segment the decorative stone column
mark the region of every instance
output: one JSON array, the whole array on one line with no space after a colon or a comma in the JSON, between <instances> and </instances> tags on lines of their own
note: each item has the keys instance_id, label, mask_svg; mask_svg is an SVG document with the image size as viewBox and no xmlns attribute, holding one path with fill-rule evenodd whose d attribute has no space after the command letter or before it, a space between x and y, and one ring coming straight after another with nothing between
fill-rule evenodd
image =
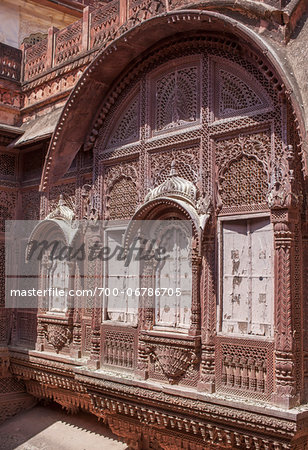
<instances>
[{"instance_id":1,"label":"decorative stone column","mask_svg":"<svg viewBox=\"0 0 308 450\"><path fill-rule=\"evenodd\" d=\"M201 313L201 344L202 342L201 353L200 380L198 384L198 389L212 393L215 391L215 345L216 323L216 306L215 283L215 244L214 237L208 234L208 238L204 243L204 254L202 268L202 276Z\"/></svg>"},{"instance_id":2,"label":"decorative stone column","mask_svg":"<svg viewBox=\"0 0 308 450\"><path fill-rule=\"evenodd\" d=\"M81 332L81 307L80 302L78 297L74 298L70 297L69 300L71 311L70 317L72 321L72 342L71 355L76 358L81 358L81 343L82 339ZM77 285L77 281L75 276L76 272L76 264L70 264L70 277L69 290L73 290L76 292Z\"/></svg>"},{"instance_id":3,"label":"decorative stone column","mask_svg":"<svg viewBox=\"0 0 308 450\"><path fill-rule=\"evenodd\" d=\"M303 269L303 326L304 334L303 338L304 368L306 369L304 373L304 384L303 388L305 395L305 399L307 403L308 399L308 213L306 213L306 222L303 228L302 232L303 234L302 245L303 263L302 261ZM308 197L306 200L306 204L307 206Z\"/></svg>"},{"instance_id":4,"label":"decorative stone column","mask_svg":"<svg viewBox=\"0 0 308 450\"><path fill-rule=\"evenodd\" d=\"M300 286L296 285L301 282L301 277L295 277L296 270L302 271L301 267L295 267L295 253L299 237L295 232L300 219L299 207L300 197L297 192L294 176L293 163L294 159L293 150L291 145L285 150L285 154L274 168L272 181L268 201L271 211L271 220L274 226L275 262L275 295L274 316L275 338L275 387L272 401L277 405L286 408L291 408L300 404L301 374L303 369L300 357L301 335L302 329L295 316L295 302L302 304L302 296Z\"/></svg>"},{"instance_id":5,"label":"decorative stone column","mask_svg":"<svg viewBox=\"0 0 308 450\"><path fill-rule=\"evenodd\" d=\"M146 288L147 295L139 298L140 303L139 306L139 322L141 329L138 336L137 363L136 375L143 379L148 379L148 365L150 354L150 350L142 337L142 332L153 328L155 318L154 315L154 296L148 296L148 288L155 289L154 282L154 270L153 260L151 259L144 263L141 271L140 286L142 288Z\"/></svg>"},{"instance_id":6,"label":"decorative stone column","mask_svg":"<svg viewBox=\"0 0 308 450\"><path fill-rule=\"evenodd\" d=\"M88 363L90 367L97 369L100 367L101 362L101 336L102 310L102 298L97 291L96 295L93 299L92 321L91 324L92 333L91 342L91 353L89 363ZM103 274L102 265L102 261L97 259L93 261L93 265L91 269L91 276L94 277L94 282L92 286L95 290L95 286L102 286L102 272ZM88 242L89 247L97 241L101 242L101 237L99 233L99 227L94 223L90 230L91 238ZM97 230L98 234L95 234Z\"/></svg>"},{"instance_id":7,"label":"decorative stone column","mask_svg":"<svg viewBox=\"0 0 308 450\"><path fill-rule=\"evenodd\" d=\"M200 293L200 281L201 261L201 257L197 253L195 249L193 249L191 260L192 266L192 292L191 315L191 326L189 331L189 335L194 336L199 336L201 332L201 316Z\"/></svg>"},{"instance_id":8,"label":"decorative stone column","mask_svg":"<svg viewBox=\"0 0 308 450\"><path fill-rule=\"evenodd\" d=\"M47 310L46 303L46 299L42 296L38 298L38 305L37 328L37 333L36 350L40 351L44 351L45 331L42 320ZM38 288L43 291L48 287L46 283L48 278L48 272L51 265L51 261L49 259L49 255L45 254L42 259L40 266L39 273Z\"/></svg>"}]
</instances>

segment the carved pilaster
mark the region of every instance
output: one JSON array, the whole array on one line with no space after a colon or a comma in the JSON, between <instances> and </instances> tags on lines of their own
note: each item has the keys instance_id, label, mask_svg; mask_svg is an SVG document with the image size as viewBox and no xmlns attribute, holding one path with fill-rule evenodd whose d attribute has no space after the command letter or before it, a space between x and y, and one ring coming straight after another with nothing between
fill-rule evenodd
<instances>
[{"instance_id":1,"label":"carved pilaster","mask_svg":"<svg viewBox=\"0 0 308 450\"><path fill-rule=\"evenodd\" d=\"M191 326L189 332L190 335L195 336L200 335L201 325L200 302L200 277L201 263L201 259L202 258L193 253L192 258L192 293L191 316Z\"/></svg>"},{"instance_id":2,"label":"carved pilaster","mask_svg":"<svg viewBox=\"0 0 308 450\"><path fill-rule=\"evenodd\" d=\"M100 339L101 341L100 332L100 327L102 312L100 307L95 307L94 309L93 307L92 320L92 327L91 350L91 354L89 364L92 367L99 368L100 366L100 350L101 344Z\"/></svg>"},{"instance_id":3,"label":"carved pilaster","mask_svg":"<svg viewBox=\"0 0 308 450\"><path fill-rule=\"evenodd\" d=\"M147 330L152 329L155 320L154 315L154 296L148 295L149 289L155 289L155 284L154 269L152 260L145 262L142 269L141 284L141 288L146 288L146 294L143 298L141 297L139 306L141 321L140 321L143 330Z\"/></svg>"},{"instance_id":4,"label":"carved pilaster","mask_svg":"<svg viewBox=\"0 0 308 450\"><path fill-rule=\"evenodd\" d=\"M294 328L293 305L292 305L294 297L293 293L294 287L292 282L293 278L293 272L294 248L294 235L286 223L274 223L275 253L275 295L276 299L275 304L275 354L276 362L275 366L276 382L276 388L274 396L274 401L282 406L289 407L294 406L297 402L295 371L294 336L296 332ZM275 218L275 214L271 216Z\"/></svg>"},{"instance_id":5,"label":"carved pilaster","mask_svg":"<svg viewBox=\"0 0 308 450\"><path fill-rule=\"evenodd\" d=\"M304 362L303 360L304 368L304 390L305 400L308 401L308 223L306 223L305 229L303 235L302 245L303 253L303 328L304 332L303 341L303 354Z\"/></svg>"},{"instance_id":6,"label":"carved pilaster","mask_svg":"<svg viewBox=\"0 0 308 450\"><path fill-rule=\"evenodd\" d=\"M149 375L149 362L150 352L151 350L147 345L141 338L138 345L138 351L137 368L135 372L136 375L143 379L147 379Z\"/></svg>"},{"instance_id":7,"label":"carved pilaster","mask_svg":"<svg viewBox=\"0 0 308 450\"><path fill-rule=\"evenodd\" d=\"M139 311L139 322L142 330L149 330L153 328L155 318L154 315L154 296L146 295L140 298ZM143 380L148 378L148 369L149 357L150 351L146 344L142 338L142 334L139 334L138 354L136 375L140 376ZM154 289L154 269L152 260L151 260L144 263L141 272L142 273L140 281L141 281L141 288L146 288L148 293L149 288Z\"/></svg>"},{"instance_id":8,"label":"carved pilaster","mask_svg":"<svg viewBox=\"0 0 308 450\"><path fill-rule=\"evenodd\" d=\"M295 301L302 303L302 298L296 298L297 287L295 277L295 259L296 237L294 233L295 225L300 220L299 209L300 196L297 194L294 176L293 162L294 156L290 145L286 150L286 153L274 167L271 189L268 198L268 202L271 209L271 219L274 225L275 261L275 314L274 318L275 326L275 391L273 395L273 400L277 405L287 408L292 408L300 403L300 395L297 377L298 370L302 370L296 346L297 333L301 332L295 319Z\"/></svg>"},{"instance_id":9,"label":"carved pilaster","mask_svg":"<svg viewBox=\"0 0 308 450\"><path fill-rule=\"evenodd\" d=\"M73 357L80 358L81 356L81 342L82 338L81 333L81 319L80 315L81 311L78 307L74 310L73 321L73 337L72 348L71 353Z\"/></svg>"},{"instance_id":10,"label":"carved pilaster","mask_svg":"<svg viewBox=\"0 0 308 450\"><path fill-rule=\"evenodd\" d=\"M42 297L38 297L38 310L37 329L37 333L36 350L40 351L44 351L45 333L45 329L43 323L42 317L47 311L46 299ZM48 282L47 284L48 276L48 272L51 265L51 261L49 259L47 253L42 259L39 272L40 276L38 280L38 289L43 290L48 288Z\"/></svg>"},{"instance_id":11,"label":"carved pilaster","mask_svg":"<svg viewBox=\"0 0 308 450\"><path fill-rule=\"evenodd\" d=\"M202 349L201 354L200 381L197 388L210 392L214 392L215 388L215 345L216 323L216 307L215 284L215 245L213 237L211 237L205 242L204 249L204 254L202 272L202 295L201 299L202 323L201 329Z\"/></svg>"}]
</instances>

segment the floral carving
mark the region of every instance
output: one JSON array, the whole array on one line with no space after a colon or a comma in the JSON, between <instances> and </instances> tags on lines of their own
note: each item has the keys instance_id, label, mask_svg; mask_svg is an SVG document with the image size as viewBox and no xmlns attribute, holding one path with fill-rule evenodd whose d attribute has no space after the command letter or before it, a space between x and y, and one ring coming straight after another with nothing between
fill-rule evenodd
<instances>
[{"instance_id":1,"label":"floral carving","mask_svg":"<svg viewBox=\"0 0 308 450\"><path fill-rule=\"evenodd\" d=\"M58 354L62 350L64 346L68 345L72 340L72 332L70 328L66 325L54 324L43 324L44 333L45 337L48 343L52 345Z\"/></svg>"},{"instance_id":2,"label":"floral carving","mask_svg":"<svg viewBox=\"0 0 308 450\"><path fill-rule=\"evenodd\" d=\"M177 347L161 346L148 347L148 351L153 362L156 362L164 375L166 376L170 384L174 384L178 382L183 376L191 365L198 363L199 360L196 353L190 349Z\"/></svg>"},{"instance_id":3,"label":"floral carving","mask_svg":"<svg viewBox=\"0 0 308 450\"><path fill-rule=\"evenodd\" d=\"M83 199L83 219L91 221L95 223L99 218L98 204L97 198L93 190L91 185L87 184L86 184L82 186L81 195Z\"/></svg>"},{"instance_id":4,"label":"floral carving","mask_svg":"<svg viewBox=\"0 0 308 450\"><path fill-rule=\"evenodd\" d=\"M270 208L274 209L278 208L292 208L297 206L299 202L299 196L295 194L294 157L293 148L290 144L287 149L285 154L278 160L280 161L274 163L270 188L267 199Z\"/></svg>"},{"instance_id":5,"label":"floral carving","mask_svg":"<svg viewBox=\"0 0 308 450\"><path fill-rule=\"evenodd\" d=\"M184 68L169 74L165 75L156 81L156 105L157 110L156 115L156 125L155 130L160 131L165 130L186 124L186 126L191 123L196 121L198 114L198 109L197 94L198 90L197 83L197 67L191 67L189 68Z\"/></svg>"},{"instance_id":6,"label":"floral carving","mask_svg":"<svg viewBox=\"0 0 308 450\"><path fill-rule=\"evenodd\" d=\"M271 137L269 131L265 131L249 135L241 135L229 139L217 140L215 144L215 159L219 172L223 171L230 161L237 158L239 155L253 156L264 164L266 168L269 166L271 147Z\"/></svg>"}]
</instances>

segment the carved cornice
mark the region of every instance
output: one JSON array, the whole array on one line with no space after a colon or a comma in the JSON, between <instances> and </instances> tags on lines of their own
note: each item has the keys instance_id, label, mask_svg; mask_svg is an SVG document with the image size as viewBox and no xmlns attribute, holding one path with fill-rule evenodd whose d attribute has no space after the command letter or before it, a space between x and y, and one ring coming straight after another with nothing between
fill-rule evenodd
<instances>
[{"instance_id":1,"label":"carved cornice","mask_svg":"<svg viewBox=\"0 0 308 450\"><path fill-rule=\"evenodd\" d=\"M227 423L240 428L256 430L275 434L288 439L297 431L296 415L289 419L276 417L269 410L262 413L245 409L217 404L218 396L215 397L215 404L207 400L186 397L178 390L172 394L151 388L143 382L143 386L121 378L117 381L107 380L101 372L98 379L97 374L83 373L78 369L71 368L70 375L57 375L53 373L56 367L60 365L65 371L65 364L48 360L38 359L39 365L36 364L37 357L31 357L31 362L26 360L26 356L20 360L15 353L11 361L13 374L19 377L37 381L44 385L51 385L63 389L67 389L67 396L72 391L87 393L93 398L94 394L98 398L104 399L106 395L116 403L118 409L120 404L128 404L132 401L144 404L143 409L148 410L150 403L152 407L166 408L165 414L171 417L175 414L187 414L191 420L192 415L203 420L217 421L217 423ZM222 398L218 403L223 403ZM119 402L119 398L124 399ZM122 406L122 415L124 410Z\"/></svg>"}]
</instances>

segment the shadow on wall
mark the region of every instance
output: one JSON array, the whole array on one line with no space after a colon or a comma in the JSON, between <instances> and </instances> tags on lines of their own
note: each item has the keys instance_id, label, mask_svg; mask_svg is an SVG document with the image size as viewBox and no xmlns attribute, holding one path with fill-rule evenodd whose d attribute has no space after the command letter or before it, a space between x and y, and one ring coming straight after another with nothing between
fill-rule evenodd
<instances>
[{"instance_id":1,"label":"shadow on wall","mask_svg":"<svg viewBox=\"0 0 308 450\"><path fill-rule=\"evenodd\" d=\"M49 450L53 449L62 450L127 450L127 446L122 440L118 438L104 425L93 416L83 413L72 416L65 413L58 404L52 404L48 407L39 405L29 410L21 413L0 425L0 443L1 450L11 450L15 449L24 450Z\"/></svg>"}]
</instances>

